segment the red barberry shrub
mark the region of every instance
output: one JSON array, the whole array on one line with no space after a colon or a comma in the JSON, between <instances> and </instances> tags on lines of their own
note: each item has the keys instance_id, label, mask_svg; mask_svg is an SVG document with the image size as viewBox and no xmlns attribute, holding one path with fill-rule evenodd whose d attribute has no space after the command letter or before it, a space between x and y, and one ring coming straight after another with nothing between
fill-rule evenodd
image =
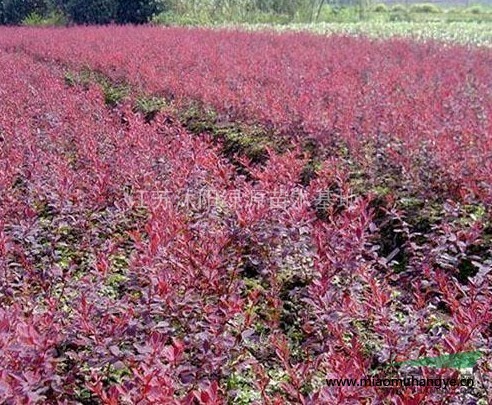
<instances>
[{"instance_id":1,"label":"red barberry shrub","mask_svg":"<svg viewBox=\"0 0 492 405\"><path fill-rule=\"evenodd\" d=\"M175 403L198 404L237 403L464 403L490 400L492 221L491 213L491 50L398 40L387 41L307 35L132 27L66 28L60 29L0 28L0 403ZM428 387L335 386L330 378L398 378L409 374L436 377L458 376L458 371L399 366L404 360L481 350L474 386L438 390Z\"/></svg>"}]
</instances>

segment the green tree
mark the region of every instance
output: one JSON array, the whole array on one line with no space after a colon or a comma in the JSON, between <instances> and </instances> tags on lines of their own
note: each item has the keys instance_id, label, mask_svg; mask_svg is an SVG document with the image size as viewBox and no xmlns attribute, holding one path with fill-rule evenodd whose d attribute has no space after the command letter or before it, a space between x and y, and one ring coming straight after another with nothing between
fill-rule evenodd
<instances>
[{"instance_id":1,"label":"green tree","mask_svg":"<svg viewBox=\"0 0 492 405\"><path fill-rule=\"evenodd\" d=\"M107 24L116 21L118 6L117 0L68 0L62 7L72 22L79 24Z\"/></svg>"},{"instance_id":2,"label":"green tree","mask_svg":"<svg viewBox=\"0 0 492 405\"><path fill-rule=\"evenodd\" d=\"M117 17L117 23L127 23L140 24L148 22L152 17L154 15L164 10L164 5L162 2L154 0L118 0Z\"/></svg>"},{"instance_id":3,"label":"green tree","mask_svg":"<svg viewBox=\"0 0 492 405\"><path fill-rule=\"evenodd\" d=\"M1 22L5 24L19 24L23 20L30 14L35 12L40 15L45 15L48 11L48 5L47 1L43 0L2 0L1 3Z\"/></svg>"},{"instance_id":4,"label":"green tree","mask_svg":"<svg viewBox=\"0 0 492 405\"><path fill-rule=\"evenodd\" d=\"M62 1L58 0L59 8L61 8L74 23L81 24L105 24L113 22L123 24L130 23L139 24L147 22L151 19L153 15L162 11L166 2L158 0L72 0Z\"/></svg>"}]
</instances>

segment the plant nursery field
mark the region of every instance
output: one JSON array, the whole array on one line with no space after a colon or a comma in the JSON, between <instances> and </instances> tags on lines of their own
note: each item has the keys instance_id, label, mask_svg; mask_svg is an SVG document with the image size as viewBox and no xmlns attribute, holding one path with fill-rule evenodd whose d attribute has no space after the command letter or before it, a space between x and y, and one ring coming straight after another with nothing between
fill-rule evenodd
<instances>
[{"instance_id":1,"label":"plant nursery field","mask_svg":"<svg viewBox=\"0 0 492 405\"><path fill-rule=\"evenodd\" d=\"M425 41L318 35L307 33L143 27L0 28L0 404L492 404L492 48ZM441 381L441 387L427 383L391 385L376 382L408 379ZM449 359L436 365L434 358Z\"/></svg>"}]
</instances>

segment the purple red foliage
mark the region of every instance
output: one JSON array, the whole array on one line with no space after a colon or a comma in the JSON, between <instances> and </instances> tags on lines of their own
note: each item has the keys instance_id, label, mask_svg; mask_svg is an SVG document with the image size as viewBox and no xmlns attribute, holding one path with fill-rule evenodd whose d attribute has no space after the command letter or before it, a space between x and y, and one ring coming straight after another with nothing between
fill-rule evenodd
<instances>
[{"instance_id":1,"label":"purple red foliage","mask_svg":"<svg viewBox=\"0 0 492 405\"><path fill-rule=\"evenodd\" d=\"M489 211L492 200L492 51L395 40L383 42L340 37L326 38L305 34L244 33L231 31L114 27L33 30L20 28L0 29L0 400L6 403L186 403L191 404L244 403L461 403L480 399L491 402L490 353L492 333L492 219ZM260 126L287 145L284 150L267 149L267 159L261 164L236 155L232 162L210 134L194 135L183 126L175 110L165 109L150 122L133 109L132 98L142 93L163 96L181 109L195 101L217 113L220 121ZM326 379L393 375L392 363L414 358L480 349L485 355L475 372L481 377L472 391L454 387L449 392L414 386L396 390L378 387L328 387ZM64 81L65 70L89 69L132 88L129 99L110 109L105 104L104 93L97 83L69 86ZM308 181L300 180L309 165L315 167ZM306 147L306 138L315 143L315 154ZM432 373L449 377L457 372L446 370Z\"/></svg>"}]
</instances>

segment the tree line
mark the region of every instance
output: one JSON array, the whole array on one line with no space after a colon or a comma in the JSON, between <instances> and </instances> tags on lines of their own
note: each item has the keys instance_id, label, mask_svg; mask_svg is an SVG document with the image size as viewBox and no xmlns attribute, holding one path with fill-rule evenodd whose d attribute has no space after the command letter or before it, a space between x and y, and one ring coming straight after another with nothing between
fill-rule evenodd
<instances>
[{"instance_id":1,"label":"tree line","mask_svg":"<svg viewBox=\"0 0 492 405\"><path fill-rule=\"evenodd\" d=\"M19 24L34 16L40 19L55 15L62 17L64 22L78 24L106 24L110 23L123 24L139 24L148 22L154 16L159 14L175 18L204 16L213 20L234 19L242 16L246 19L252 15L276 15L291 19L302 14L308 20L318 13L322 6L336 1L345 2L350 2L350 0L0 0L0 23L12 25Z\"/></svg>"},{"instance_id":2,"label":"tree line","mask_svg":"<svg viewBox=\"0 0 492 405\"><path fill-rule=\"evenodd\" d=\"M61 15L65 17L66 22L78 24L100 24L117 23L121 24L130 23L137 24L146 22L154 15L162 11L165 2L157 0L0 0L0 22L4 24L13 25L22 23L28 17L34 15L41 17L48 17L51 15Z\"/></svg>"}]
</instances>

